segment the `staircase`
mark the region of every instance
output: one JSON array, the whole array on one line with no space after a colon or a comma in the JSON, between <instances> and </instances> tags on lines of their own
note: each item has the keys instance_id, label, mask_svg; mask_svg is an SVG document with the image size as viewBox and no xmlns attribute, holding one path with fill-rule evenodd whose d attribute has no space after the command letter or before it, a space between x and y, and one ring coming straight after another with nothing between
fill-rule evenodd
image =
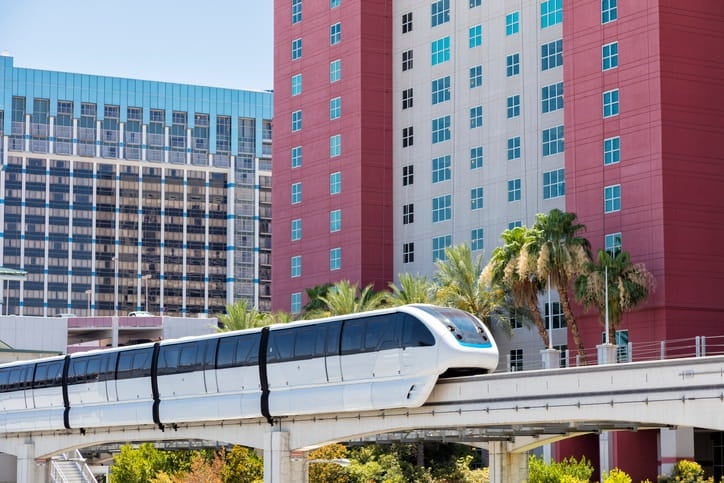
<instances>
[{"instance_id":1,"label":"staircase","mask_svg":"<svg viewBox=\"0 0 724 483\"><path fill-rule=\"evenodd\" d=\"M62 454L51 459L51 470L50 481L53 483L98 483L90 470L80 452L76 449L72 454Z\"/></svg>"}]
</instances>

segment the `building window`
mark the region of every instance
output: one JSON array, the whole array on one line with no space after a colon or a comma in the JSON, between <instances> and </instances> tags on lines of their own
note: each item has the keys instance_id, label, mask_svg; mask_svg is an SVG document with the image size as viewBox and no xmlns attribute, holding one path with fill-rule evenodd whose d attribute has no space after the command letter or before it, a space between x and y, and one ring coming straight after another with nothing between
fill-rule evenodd
<instances>
[{"instance_id":1,"label":"building window","mask_svg":"<svg viewBox=\"0 0 724 483\"><path fill-rule=\"evenodd\" d=\"M561 329L567 327L561 304L558 302L552 302L551 304L547 303L544 304L544 321L546 330L550 330L552 325L552 329Z\"/></svg>"},{"instance_id":2,"label":"building window","mask_svg":"<svg viewBox=\"0 0 724 483\"><path fill-rule=\"evenodd\" d=\"M294 168L300 167L302 164L302 148L301 146L297 146L292 148L291 153L291 167Z\"/></svg>"},{"instance_id":3,"label":"building window","mask_svg":"<svg viewBox=\"0 0 724 483\"><path fill-rule=\"evenodd\" d=\"M301 302L302 300L302 296L301 292L296 292L291 294L291 307L290 309L291 313L296 314L301 312L302 306Z\"/></svg>"},{"instance_id":4,"label":"building window","mask_svg":"<svg viewBox=\"0 0 724 483\"><path fill-rule=\"evenodd\" d=\"M470 129L481 127L483 124L483 110L482 106L476 106L470 109Z\"/></svg>"},{"instance_id":5,"label":"building window","mask_svg":"<svg viewBox=\"0 0 724 483\"><path fill-rule=\"evenodd\" d=\"M407 165L403 167L403 177L402 175L403 186L412 185L414 182L414 166L412 165Z\"/></svg>"},{"instance_id":6,"label":"building window","mask_svg":"<svg viewBox=\"0 0 724 483\"><path fill-rule=\"evenodd\" d=\"M617 0L601 0L601 23L603 24L611 22L617 20Z\"/></svg>"},{"instance_id":7,"label":"building window","mask_svg":"<svg viewBox=\"0 0 724 483\"><path fill-rule=\"evenodd\" d=\"M484 205L484 187L476 187L471 189L470 193L471 203L471 210L483 209Z\"/></svg>"},{"instance_id":8,"label":"building window","mask_svg":"<svg viewBox=\"0 0 724 483\"><path fill-rule=\"evenodd\" d=\"M341 222L342 213L340 209L330 211L329 218L329 226L330 232L337 232L341 230Z\"/></svg>"},{"instance_id":9,"label":"building window","mask_svg":"<svg viewBox=\"0 0 724 483\"><path fill-rule=\"evenodd\" d=\"M516 117L520 115L520 95L514 95L516 96L511 96L507 98L507 118L511 118Z\"/></svg>"},{"instance_id":10,"label":"building window","mask_svg":"<svg viewBox=\"0 0 724 483\"><path fill-rule=\"evenodd\" d=\"M506 76L511 77L519 74L520 70L520 53L517 53L506 56Z\"/></svg>"},{"instance_id":11,"label":"building window","mask_svg":"<svg viewBox=\"0 0 724 483\"><path fill-rule=\"evenodd\" d=\"M613 69L618 67L618 42L613 42L602 46L602 70L606 70Z\"/></svg>"},{"instance_id":12,"label":"building window","mask_svg":"<svg viewBox=\"0 0 724 483\"><path fill-rule=\"evenodd\" d=\"M296 24L302 20L302 0L292 0L292 24Z\"/></svg>"},{"instance_id":13,"label":"building window","mask_svg":"<svg viewBox=\"0 0 724 483\"><path fill-rule=\"evenodd\" d=\"M341 172L335 172L330 174L329 179L329 191L331 195L339 194L341 191Z\"/></svg>"},{"instance_id":14,"label":"building window","mask_svg":"<svg viewBox=\"0 0 724 483\"><path fill-rule=\"evenodd\" d=\"M604 92L602 96L603 106L603 117L605 118L615 116L619 114L619 90L617 89Z\"/></svg>"},{"instance_id":15,"label":"building window","mask_svg":"<svg viewBox=\"0 0 724 483\"><path fill-rule=\"evenodd\" d=\"M295 219L291 221L291 240L294 241L300 240L302 237L302 219Z\"/></svg>"},{"instance_id":16,"label":"building window","mask_svg":"<svg viewBox=\"0 0 724 483\"><path fill-rule=\"evenodd\" d=\"M478 228L471 230L471 250L476 251L484 249L484 228Z\"/></svg>"},{"instance_id":17,"label":"building window","mask_svg":"<svg viewBox=\"0 0 724 483\"><path fill-rule=\"evenodd\" d=\"M402 91L402 109L404 110L413 107L413 88L409 88Z\"/></svg>"},{"instance_id":18,"label":"building window","mask_svg":"<svg viewBox=\"0 0 724 483\"><path fill-rule=\"evenodd\" d=\"M606 138L603 143L604 149L604 165L614 164L620 162L620 136L615 136L617 137Z\"/></svg>"},{"instance_id":19,"label":"building window","mask_svg":"<svg viewBox=\"0 0 724 483\"><path fill-rule=\"evenodd\" d=\"M513 35L519 33L520 23L520 11L515 11L506 15L506 35L508 36Z\"/></svg>"},{"instance_id":20,"label":"building window","mask_svg":"<svg viewBox=\"0 0 724 483\"><path fill-rule=\"evenodd\" d=\"M544 71L563 65L563 46L562 39L560 39L549 43L541 45L541 70Z\"/></svg>"},{"instance_id":21,"label":"building window","mask_svg":"<svg viewBox=\"0 0 724 483\"><path fill-rule=\"evenodd\" d=\"M296 60L302 56L302 39L300 38L301 39L296 39L292 41L291 52L291 54L292 60Z\"/></svg>"},{"instance_id":22,"label":"building window","mask_svg":"<svg viewBox=\"0 0 724 483\"><path fill-rule=\"evenodd\" d=\"M553 155L564 151L564 126L560 125L555 127L543 130L542 135L542 142L543 156Z\"/></svg>"},{"instance_id":23,"label":"building window","mask_svg":"<svg viewBox=\"0 0 724 483\"><path fill-rule=\"evenodd\" d=\"M544 86L541 93L542 105L542 113L546 113L558 110L564 108L563 87L563 81L555 84Z\"/></svg>"},{"instance_id":24,"label":"building window","mask_svg":"<svg viewBox=\"0 0 724 483\"><path fill-rule=\"evenodd\" d=\"M330 83L336 82L341 79L341 61L342 60L338 59L330 62Z\"/></svg>"},{"instance_id":25,"label":"building window","mask_svg":"<svg viewBox=\"0 0 724 483\"><path fill-rule=\"evenodd\" d=\"M403 148L408 147L413 145L414 141L413 126L403 128L402 133L402 144Z\"/></svg>"},{"instance_id":26,"label":"building window","mask_svg":"<svg viewBox=\"0 0 724 483\"><path fill-rule=\"evenodd\" d=\"M450 76L446 76L432 81L431 91L432 93L432 103L433 105L450 100Z\"/></svg>"},{"instance_id":27,"label":"building window","mask_svg":"<svg viewBox=\"0 0 724 483\"><path fill-rule=\"evenodd\" d=\"M414 204L407 204L403 205L403 224L410 224L414 223Z\"/></svg>"},{"instance_id":28,"label":"building window","mask_svg":"<svg viewBox=\"0 0 724 483\"><path fill-rule=\"evenodd\" d=\"M517 159L521 157L521 137L514 137L507 140L507 159L510 160Z\"/></svg>"},{"instance_id":29,"label":"building window","mask_svg":"<svg viewBox=\"0 0 724 483\"><path fill-rule=\"evenodd\" d=\"M336 97L329 100L329 114L330 120L338 119L341 115L341 97Z\"/></svg>"},{"instance_id":30,"label":"building window","mask_svg":"<svg viewBox=\"0 0 724 483\"><path fill-rule=\"evenodd\" d=\"M473 8L481 6L482 2L482 0L470 0L469 3L469 8Z\"/></svg>"},{"instance_id":31,"label":"building window","mask_svg":"<svg viewBox=\"0 0 724 483\"><path fill-rule=\"evenodd\" d=\"M470 153L470 169L478 169L483 167L484 157L484 151L482 146L480 146L471 148Z\"/></svg>"},{"instance_id":32,"label":"building window","mask_svg":"<svg viewBox=\"0 0 724 483\"><path fill-rule=\"evenodd\" d=\"M291 278L301 277L302 267L302 257L300 255L291 257Z\"/></svg>"},{"instance_id":33,"label":"building window","mask_svg":"<svg viewBox=\"0 0 724 483\"><path fill-rule=\"evenodd\" d=\"M523 349L512 349L509 353L509 371L512 372L523 371Z\"/></svg>"},{"instance_id":34,"label":"building window","mask_svg":"<svg viewBox=\"0 0 724 483\"><path fill-rule=\"evenodd\" d=\"M329 30L330 38L330 45L334 45L338 44L341 40L341 23L338 22L330 26Z\"/></svg>"},{"instance_id":35,"label":"building window","mask_svg":"<svg viewBox=\"0 0 724 483\"><path fill-rule=\"evenodd\" d=\"M621 210L621 188L620 183L616 185L612 185L604 188L604 212L607 213L617 212Z\"/></svg>"},{"instance_id":36,"label":"building window","mask_svg":"<svg viewBox=\"0 0 724 483\"><path fill-rule=\"evenodd\" d=\"M448 61L450 58L450 36L436 40L431 43L431 62L433 66Z\"/></svg>"},{"instance_id":37,"label":"building window","mask_svg":"<svg viewBox=\"0 0 724 483\"><path fill-rule=\"evenodd\" d=\"M517 227L521 227L522 225L522 221L518 220L514 221L512 221L508 223L508 229L511 230Z\"/></svg>"},{"instance_id":38,"label":"building window","mask_svg":"<svg viewBox=\"0 0 724 483\"><path fill-rule=\"evenodd\" d=\"M508 202L520 201L521 197L521 179L517 179L509 180L508 183Z\"/></svg>"},{"instance_id":39,"label":"building window","mask_svg":"<svg viewBox=\"0 0 724 483\"><path fill-rule=\"evenodd\" d=\"M622 248L622 235L620 231L616 233L606 234L605 239L604 249L609 255L614 256L621 252Z\"/></svg>"},{"instance_id":40,"label":"building window","mask_svg":"<svg viewBox=\"0 0 724 483\"><path fill-rule=\"evenodd\" d=\"M469 28L469 48L474 48L482 45L482 25L476 25Z\"/></svg>"},{"instance_id":41,"label":"building window","mask_svg":"<svg viewBox=\"0 0 724 483\"><path fill-rule=\"evenodd\" d=\"M435 158L432 159L432 182L436 183L452 179L451 178L451 156L449 155Z\"/></svg>"},{"instance_id":42,"label":"building window","mask_svg":"<svg viewBox=\"0 0 724 483\"><path fill-rule=\"evenodd\" d=\"M413 16L412 12L408 12L408 13L402 15L402 33L404 34L412 31L413 25L413 21L412 23Z\"/></svg>"},{"instance_id":43,"label":"building window","mask_svg":"<svg viewBox=\"0 0 724 483\"><path fill-rule=\"evenodd\" d=\"M402 52L402 71L412 70L413 66L413 50L409 50L407 51Z\"/></svg>"},{"instance_id":44,"label":"building window","mask_svg":"<svg viewBox=\"0 0 724 483\"><path fill-rule=\"evenodd\" d=\"M291 77L291 94L292 96L296 96L302 93L302 74L297 74Z\"/></svg>"},{"instance_id":45,"label":"building window","mask_svg":"<svg viewBox=\"0 0 724 483\"><path fill-rule=\"evenodd\" d=\"M341 134L338 134L330 136L330 157L336 157L341 155Z\"/></svg>"},{"instance_id":46,"label":"building window","mask_svg":"<svg viewBox=\"0 0 724 483\"><path fill-rule=\"evenodd\" d=\"M561 23L563 19L563 0L543 0L541 3L541 28L543 29Z\"/></svg>"},{"instance_id":47,"label":"building window","mask_svg":"<svg viewBox=\"0 0 724 483\"><path fill-rule=\"evenodd\" d=\"M293 111L292 114L292 124L291 128L292 132L295 132L301 130L302 126L302 112L303 111L299 110L297 111Z\"/></svg>"},{"instance_id":48,"label":"building window","mask_svg":"<svg viewBox=\"0 0 724 483\"><path fill-rule=\"evenodd\" d=\"M452 214L451 201L451 195L444 195L432 198L432 219L433 223L445 221L450 219Z\"/></svg>"},{"instance_id":49,"label":"building window","mask_svg":"<svg viewBox=\"0 0 724 483\"><path fill-rule=\"evenodd\" d=\"M402 251L403 253L403 263L407 264L408 263L414 263L414 241L409 243L404 243Z\"/></svg>"},{"instance_id":50,"label":"building window","mask_svg":"<svg viewBox=\"0 0 724 483\"><path fill-rule=\"evenodd\" d=\"M432 27L445 23L449 21L449 0L437 0L432 3L431 8L431 23Z\"/></svg>"},{"instance_id":51,"label":"building window","mask_svg":"<svg viewBox=\"0 0 724 483\"><path fill-rule=\"evenodd\" d=\"M434 144L445 141L450 139L450 116L448 115L432 120L432 144Z\"/></svg>"},{"instance_id":52,"label":"building window","mask_svg":"<svg viewBox=\"0 0 724 483\"><path fill-rule=\"evenodd\" d=\"M565 195L565 169L561 168L556 170L545 172L543 174L543 199L551 199L563 196Z\"/></svg>"},{"instance_id":53,"label":"building window","mask_svg":"<svg viewBox=\"0 0 724 483\"><path fill-rule=\"evenodd\" d=\"M474 88L482 86L483 80L482 70L482 66L478 65L470 68L469 73L470 84L470 88Z\"/></svg>"},{"instance_id":54,"label":"building window","mask_svg":"<svg viewBox=\"0 0 724 483\"><path fill-rule=\"evenodd\" d=\"M445 236L436 237L432 239L432 258L434 263L439 260L444 261L446 258L445 253L445 249L450 247L452 244L452 235L443 235Z\"/></svg>"},{"instance_id":55,"label":"building window","mask_svg":"<svg viewBox=\"0 0 724 483\"><path fill-rule=\"evenodd\" d=\"M330 0L330 8L332 9L340 6L341 0Z\"/></svg>"},{"instance_id":56,"label":"building window","mask_svg":"<svg viewBox=\"0 0 724 483\"><path fill-rule=\"evenodd\" d=\"M297 204L301 202L302 198L302 186L301 182L296 182L298 183L293 183L291 186L291 203L293 204Z\"/></svg>"}]
</instances>

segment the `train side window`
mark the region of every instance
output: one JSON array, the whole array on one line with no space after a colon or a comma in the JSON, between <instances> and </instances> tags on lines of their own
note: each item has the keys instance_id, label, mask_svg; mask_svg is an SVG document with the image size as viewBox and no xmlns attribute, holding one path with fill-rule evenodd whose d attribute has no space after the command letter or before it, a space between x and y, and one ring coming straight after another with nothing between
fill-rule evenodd
<instances>
[{"instance_id":1,"label":"train side window","mask_svg":"<svg viewBox=\"0 0 724 483\"><path fill-rule=\"evenodd\" d=\"M434 346L435 342L434 336L424 324L410 315L404 314L403 331L403 337L402 342L404 347Z\"/></svg>"},{"instance_id":2,"label":"train side window","mask_svg":"<svg viewBox=\"0 0 724 483\"><path fill-rule=\"evenodd\" d=\"M325 356L338 356L340 352L340 336L342 324L341 322L333 322L331 323L324 324L326 327L326 345Z\"/></svg>"},{"instance_id":3,"label":"train side window","mask_svg":"<svg viewBox=\"0 0 724 483\"><path fill-rule=\"evenodd\" d=\"M27 389L31 388L32 384L32 373L33 365L29 366L23 366L16 368L11 369L9 380L9 385L12 390L18 390Z\"/></svg>"},{"instance_id":4,"label":"train side window","mask_svg":"<svg viewBox=\"0 0 724 483\"><path fill-rule=\"evenodd\" d=\"M366 320L364 351L368 352L377 350L377 349L380 344L385 327L385 320L381 317L373 317Z\"/></svg>"},{"instance_id":5,"label":"train side window","mask_svg":"<svg viewBox=\"0 0 724 483\"><path fill-rule=\"evenodd\" d=\"M38 363L36 366L33 384L33 388L40 388L48 386L48 364L42 363Z\"/></svg>"},{"instance_id":6,"label":"train side window","mask_svg":"<svg viewBox=\"0 0 724 483\"><path fill-rule=\"evenodd\" d=\"M399 348L401 345L402 314L396 313L380 316L380 318L384 320L383 328L377 350L385 350Z\"/></svg>"},{"instance_id":7,"label":"train side window","mask_svg":"<svg viewBox=\"0 0 724 483\"><path fill-rule=\"evenodd\" d=\"M269 342L269 347L268 362L282 362L291 360L293 355L294 341L296 333L295 329L283 329L283 330L270 331Z\"/></svg>"},{"instance_id":8,"label":"train side window","mask_svg":"<svg viewBox=\"0 0 724 483\"><path fill-rule=\"evenodd\" d=\"M296 336L294 350L294 359L306 359L314 357L316 352L316 345L318 337L318 326L309 326L307 327L300 327L295 329L297 333Z\"/></svg>"},{"instance_id":9,"label":"train side window","mask_svg":"<svg viewBox=\"0 0 724 483\"><path fill-rule=\"evenodd\" d=\"M5 392L9 391L9 379L10 369L0 369L0 392Z\"/></svg>"},{"instance_id":10,"label":"train side window","mask_svg":"<svg viewBox=\"0 0 724 483\"><path fill-rule=\"evenodd\" d=\"M100 357L91 357L88 361L87 369L84 377L85 381L90 382L96 382L99 380L100 366L101 360L100 362Z\"/></svg>"},{"instance_id":11,"label":"train side window","mask_svg":"<svg viewBox=\"0 0 724 483\"><path fill-rule=\"evenodd\" d=\"M218 339L210 339L205 341L204 346L204 357L203 361L204 369L213 369L215 364L217 343L218 343Z\"/></svg>"},{"instance_id":12,"label":"train side window","mask_svg":"<svg viewBox=\"0 0 724 483\"><path fill-rule=\"evenodd\" d=\"M238 366L251 366L259 364L258 363L260 336L259 332L240 336L238 342L236 350L235 365Z\"/></svg>"},{"instance_id":13,"label":"train side window","mask_svg":"<svg viewBox=\"0 0 724 483\"><path fill-rule=\"evenodd\" d=\"M118 354L116 351L111 353L103 354L100 358L101 360L99 378L100 381L104 381L113 380L115 375L116 365Z\"/></svg>"},{"instance_id":14,"label":"train side window","mask_svg":"<svg viewBox=\"0 0 724 483\"><path fill-rule=\"evenodd\" d=\"M234 337L225 337L219 340L218 350L217 348L216 367L217 369L221 369L231 367L233 366L235 351L236 353L236 347L238 340L238 336Z\"/></svg>"},{"instance_id":15,"label":"train side window","mask_svg":"<svg viewBox=\"0 0 724 483\"><path fill-rule=\"evenodd\" d=\"M341 352L342 355L349 354L358 353L363 351L363 343L366 321L361 319L359 320L355 320L345 321L343 325L342 335Z\"/></svg>"},{"instance_id":16,"label":"train side window","mask_svg":"<svg viewBox=\"0 0 724 483\"><path fill-rule=\"evenodd\" d=\"M122 379L142 377L146 377L150 376L151 368L151 363L153 347L141 349L125 351L120 353L118 364L118 379Z\"/></svg>"},{"instance_id":17,"label":"train side window","mask_svg":"<svg viewBox=\"0 0 724 483\"><path fill-rule=\"evenodd\" d=\"M72 358L69 370L68 381L69 384L78 384L84 382L84 376L86 373L87 364L88 362L86 357Z\"/></svg>"},{"instance_id":18,"label":"train side window","mask_svg":"<svg viewBox=\"0 0 724 483\"><path fill-rule=\"evenodd\" d=\"M177 345L162 345L159 350L158 363L158 375L166 375L175 373L178 367L178 364L180 352L180 347Z\"/></svg>"},{"instance_id":19,"label":"train side window","mask_svg":"<svg viewBox=\"0 0 724 483\"><path fill-rule=\"evenodd\" d=\"M198 357L199 344L194 342L190 343L181 344L181 351L179 361L179 370L183 372L191 372L201 368L201 358Z\"/></svg>"}]
</instances>

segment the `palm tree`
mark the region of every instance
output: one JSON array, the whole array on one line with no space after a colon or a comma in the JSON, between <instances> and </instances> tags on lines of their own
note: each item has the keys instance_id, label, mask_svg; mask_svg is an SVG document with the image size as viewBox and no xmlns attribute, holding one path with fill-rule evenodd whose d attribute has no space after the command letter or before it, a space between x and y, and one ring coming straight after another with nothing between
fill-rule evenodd
<instances>
[{"instance_id":1,"label":"palm tree","mask_svg":"<svg viewBox=\"0 0 724 483\"><path fill-rule=\"evenodd\" d=\"M525 245L519 261L518 271L521 278L535 277L539 280L549 280L551 287L557 290L563 313L581 359L585 363L586 358L581 336L570 305L569 287L574 279L585 270L586 263L590 263L590 242L577 234L586 228L583 224L577 224L576 214L554 209L547 214L538 214L529 239Z\"/></svg>"},{"instance_id":2,"label":"palm tree","mask_svg":"<svg viewBox=\"0 0 724 483\"><path fill-rule=\"evenodd\" d=\"M545 286L545 281L541 281L533 274L524 277L520 275L518 268L522 250L525 245L535 235L526 227L519 226L505 231L501 235L504 244L494 249L488 262L481 275L481 283L488 286L502 286L509 290L516 304L526 308L537 329L545 347L549 347L549 336L538 305L538 296Z\"/></svg>"},{"instance_id":3,"label":"palm tree","mask_svg":"<svg viewBox=\"0 0 724 483\"><path fill-rule=\"evenodd\" d=\"M254 308L249 308L246 300L237 300L235 303L226 305L226 313L217 315L219 325L216 332L223 332L261 327L271 324L275 320L268 314L259 312Z\"/></svg>"},{"instance_id":4,"label":"palm tree","mask_svg":"<svg viewBox=\"0 0 724 483\"><path fill-rule=\"evenodd\" d=\"M474 260L470 248L466 243L445 248L445 258L436 261L437 271L433 277L438 288L436 298L437 302L442 305L459 308L475 315L490 327L493 315L502 315L505 305L505 292L499 288L492 289L481 282L482 264L482 257L478 256Z\"/></svg>"},{"instance_id":5,"label":"palm tree","mask_svg":"<svg viewBox=\"0 0 724 483\"><path fill-rule=\"evenodd\" d=\"M388 294L385 292L374 292L372 284L368 285L359 292L357 284L353 284L347 280L343 280L336 283L330 288L325 296L318 297L326 305L326 310L322 310L308 313L313 317L319 317L339 315L368 311L382 307L385 303Z\"/></svg>"},{"instance_id":6,"label":"palm tree","mask_svg":"<svg viewBox=\"0 0 724 483\"><path fill-rule=\"evenodd\" d=\"M624 251L618 251L613 255L606 251L600 249L597 255L597 263L589 262L584 273L578 276L575 281L575 290L576 298L583 304L586 309L593 307L598 310L600 323L606 328L606 308L608 309L608 330L610 334L615 334L615 330L621 322L624 314L646 300L655 287L655 281L653 275L647 270L643 264L633 264L628 253ZM606 304L606 291L608 294L608 308ZM606 278L608 282L608 290L606 290Z\"/></svg>"},{"instance_id":7,"label":"palm tree","mask_svg":"<svg viewBox=\"0 0 724 483\"><path fill-rule=\"evenodd\" d=\"M391 292L387 301L392 305L401 305L413 303L432 303L434 300L434 286L431 281L425 275L414 275L407 273L401 273L399 276L399 287L392 282L388 285Z\"/></svg>"},{"instance_id":8,"label":"palm tree","mask_svg":"<svg viewBox=\"0 0 724 483\"><path fill-rule=\"evenodd\" d=\"M333 284L329 283L324 284L305 289L308 301L301 310L305 313L316 312L327 309L326 307L319 297L325 296Z\"/></svg>"}]
</instances>

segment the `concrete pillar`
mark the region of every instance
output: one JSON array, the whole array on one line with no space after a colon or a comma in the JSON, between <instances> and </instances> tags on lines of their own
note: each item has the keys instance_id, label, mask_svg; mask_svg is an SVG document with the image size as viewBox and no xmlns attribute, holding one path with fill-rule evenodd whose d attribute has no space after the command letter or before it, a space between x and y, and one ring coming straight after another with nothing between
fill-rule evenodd
<instances>
[{"instance_id":1,"label":"concrete pillar","mask_svg":"<svg viewBox=\"0 0 724 483\"><path fill-rule=\"evenodd\" d=\"M560 368L560 351L555 349L545 349L540 351L542 358L543 368L547 369Z\"/></svg>"},{"instance_id":2,"label":"concrete pillar","mask_svg":"<svg viewBox=\"0 0 724 483\"><path fill-rule=\"evenodd\" d=\"M658 474L663 475L670 475L675 464L679 461L684 459L694 461L694 432L693 428L687 427L681 427L677 429L661 429L659 433L659 465Z\"/></svg>"},{"instance_id":3,"label":"concrete pillar","mask_svg":"<svg viewBox=\"0 0 724 483\"><path fill-rule=\"evenodd\" d=\"M508 450L509 443L504 441L490 441L489 446L490 483L519 483L528 479L528 457L527 453L513 453Z\"/></svg>"},{"instance_id":4,"label":"concrete pillar","mask_svg":"<svg viewBox=\"0 0 724 483\"><path fill-rule=\"evenodd\" d=\"M615 364L617 361L617 346L614 344L607 344L603 343L596 346L597 350L598 363L599 365L610 364Z\"/></svg>"},{"instance_id":5,"label":"concrete pillar","mask_svg":"<svg viewBox=\"0 0 724 483\"><path fill-rule=\"evenodd\" d=\"M599 474L602 475L611 471L612 451L612 441L610 432L605 431L600 433L598 437L599 441Z\"/></svg>"},{"instance_id":6,"label":"concrete pillar","mask_svg":"<svg viewBox=\"0 0 724 483\"><path fill-rule=\"evenodd\" d=\"M291 453L289 450L289 433L276 430L272 430L265 433L263 453L264 457L264 483L298 483L302 481L302 476L297 474L292 475L292 462ZM293 466L298 470L298 465Z\"/></svg>"},{"instance_id":7,"label":"concrete pillar","mask_svg":"<svg viewBox=\"0 0 724 483\"><path fill-rule=\"evenodd\" d=\"M26 442L19 450L17 458L17 483L47 483L48 479L48 470L47 461L36 462L34 443L30 442Z\"/></svg>"}]
</instances>

